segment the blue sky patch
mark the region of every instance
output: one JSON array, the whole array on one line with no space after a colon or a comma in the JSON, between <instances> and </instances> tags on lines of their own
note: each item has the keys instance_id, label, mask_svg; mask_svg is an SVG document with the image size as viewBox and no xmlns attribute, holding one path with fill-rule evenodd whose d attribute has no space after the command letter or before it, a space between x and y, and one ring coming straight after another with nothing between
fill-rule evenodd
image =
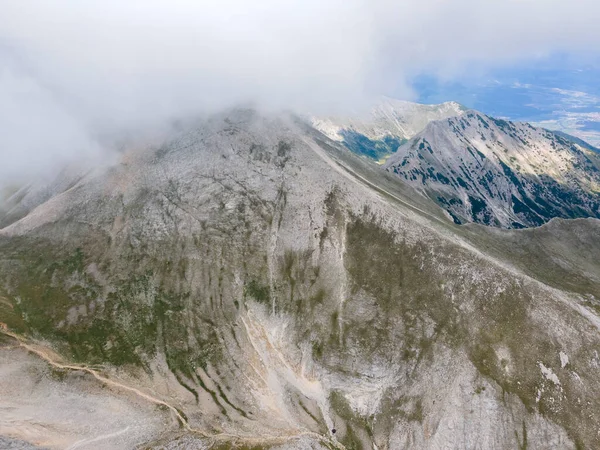
<instances>
[{"instance_id":1,"label":"blue sky patch","mask_svg":"<svg viewBox=\"0 0 600 450\"><path fill-rule=\"evenodd\" d=\"M418 94L418 101L424 103L437 103L453 100L472 108L493 116L519 121L527 121L547 128L560 130L581 138L596 146L600 145L600 65L600 61L583 60L563 55L556 55L545 59L494 70L481 77L465 77L461 80L443 81L434 76L425 74L414 79L413 86Z\"/></svg>"}]
</instances>

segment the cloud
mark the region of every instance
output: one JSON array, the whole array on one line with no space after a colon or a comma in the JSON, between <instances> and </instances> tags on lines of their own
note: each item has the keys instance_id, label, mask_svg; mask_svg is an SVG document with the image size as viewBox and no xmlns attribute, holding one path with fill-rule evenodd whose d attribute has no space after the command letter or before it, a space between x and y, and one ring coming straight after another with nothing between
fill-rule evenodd
<instances>
[{"instance_id":1,"label":"cloud","mask_svg":"<svg viewBox=\"0 0 600 450\"><path fill-rule=\"evenodd\" d=\"M54 162L80 155L97 155L107 143L99 138L123 130L144 130L171 119L242 102L256 102L267 107L317 111L342 110L364 104L370 96L390 92L407 99L415 98L410 86L410 78L425 71L449 78L555 52L596 52L600 41L600 5L594 0L317 0L195 0L80 0L6 0L0 4L0 180L15 173L40 170Z\"/></svg>"}]
</instances>

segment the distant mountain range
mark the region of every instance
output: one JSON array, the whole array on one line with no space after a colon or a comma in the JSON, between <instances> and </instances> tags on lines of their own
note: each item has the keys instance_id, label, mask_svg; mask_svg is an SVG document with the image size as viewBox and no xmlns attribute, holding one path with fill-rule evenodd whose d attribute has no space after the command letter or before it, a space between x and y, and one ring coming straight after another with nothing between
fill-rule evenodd
<instances>
[{"instance_id":1,"label":"distant mountain range","mask_svg":"<svg viewBox=\"0 0 600 450\"><path fill-rule=\"evenodd\" d=\"M600 157L596 148L575 137L534 127L525 123L515 123L490 117L476 111L468 110L455 102L436 105L420 105L385 99L374 108L370 116L363 119L313 119L313 125L329 137L340 142L353 152L385 163L383 168L392 172L417 189L425 193L442 207L456 223L474 222L506 228L520 228L540 225L554 218L600 217Z\"/></svg>"},{"instance_id":2,"label":"distant mountain range","mask_svg":"<svg viewBox=\"0 0 600 450\"><path fill-rule=\"evenodd\" d=\"M399 146L423 130L429 122L459 115L467 109L455 102L449 102L438 105L425 105L383 97L368 113L347 117L311 118L312 125L331 139L342 143L349 149L355 153L367 156L378 161L382 161L397 150Z\"/></svg>"}]
</instances>

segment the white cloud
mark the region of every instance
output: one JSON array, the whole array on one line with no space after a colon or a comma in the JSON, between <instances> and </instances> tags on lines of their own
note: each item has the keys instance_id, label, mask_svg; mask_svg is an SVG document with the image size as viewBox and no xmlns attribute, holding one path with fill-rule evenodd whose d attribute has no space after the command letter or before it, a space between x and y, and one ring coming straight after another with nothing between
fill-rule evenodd
<instances>
[{"instance_id":1,"label":"white cloud","mask_svg":"<svg viewBox=\"0 0 600 450\"><path fill-rule=\"evenodd\" d=\"M600 42L600 5L594 0L288 0L196 0L77 0L4 0L0 8L0 178L56 159L98 152L97 135L123 129L148 127L174 117L251 100L270 107L289 107L299 109L342 109L362 103L368 96L391 91L410 100L409 77L423 71L433 71L447 78L557 51L596 51Z\"/></svg>"}]
</instances>

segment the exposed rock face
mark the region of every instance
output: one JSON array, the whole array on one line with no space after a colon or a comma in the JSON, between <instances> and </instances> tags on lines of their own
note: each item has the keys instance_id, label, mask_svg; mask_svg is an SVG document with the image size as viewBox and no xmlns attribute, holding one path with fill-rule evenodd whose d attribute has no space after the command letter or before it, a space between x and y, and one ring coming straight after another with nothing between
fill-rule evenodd
<instances>
[{"instance_id":1,"label":"exposed rock face","mask_svg":"<svg viewBox=\"0 0 600 450\"><path fill-rule=\"evenodd\" d=\"M163 425L161 437L149 431L147 446L159 448L222 448L260 445L265 448L568 448L600 446L600 356L600 264L593 256L600 251L600 220L556 221L534 230L505 230L455 226L431 200L293 117L267 117L243 109L197 123L158 146L128 157L127 161L102 174L91 174L0 231L0 319L11 330L50 345L71 365L84 364L173 407L155 412L173 419ZM562 242L534 251L539 242L555 242L554 236Z\"/></svg>"},{"instance_id":2,"label":"exposed rock face","mask_svg":"<svg viewBox=\"0 0 600 450\"><path fill-rule=\"evenodd\" d=\"M457 223L474 222L507 228L518 228L541 225L554 218L600 217L600 157L592 149L549 131L521 123L513 123L489 117L475 111L470 111L460 116L430 123L425 130L403 145L385 164L386 169L395 173L411 185L427 194L445 209Z\"/></svg>"},{"instance_id":3,"label":"exposed rock face","mask_svg":"<svg viewBox=\"0 0 600 450\"><path fill-rule=\"evenodd\" d=\"M357 154L369 157L377 161L383 160L397 150L400 145L420 132L432 121L461 115L465 111L464 107L455 102L449 102L437 105L424 105L382 97L378 103L374 105L369 114L364 116L315 118L311 119L312 125L331 139L342 143L349 149Z\"/></svg>"},{"instance_id":4,"label":"exposed rock face","mask_svg":"<svg viewBox=\"0 0 600 450\"><path fill-rule=\"evenodd\" d=\"M90 163L73 164L64 168L57 177L51 177L46 179L42 177L31 182L24 182L4 189L4 191L0 191L0 228L3 228L24 217L32 210L36 207L76 185L87 174L89 175L102 170L94 167Z\"/></svg>"}]
</instances>

